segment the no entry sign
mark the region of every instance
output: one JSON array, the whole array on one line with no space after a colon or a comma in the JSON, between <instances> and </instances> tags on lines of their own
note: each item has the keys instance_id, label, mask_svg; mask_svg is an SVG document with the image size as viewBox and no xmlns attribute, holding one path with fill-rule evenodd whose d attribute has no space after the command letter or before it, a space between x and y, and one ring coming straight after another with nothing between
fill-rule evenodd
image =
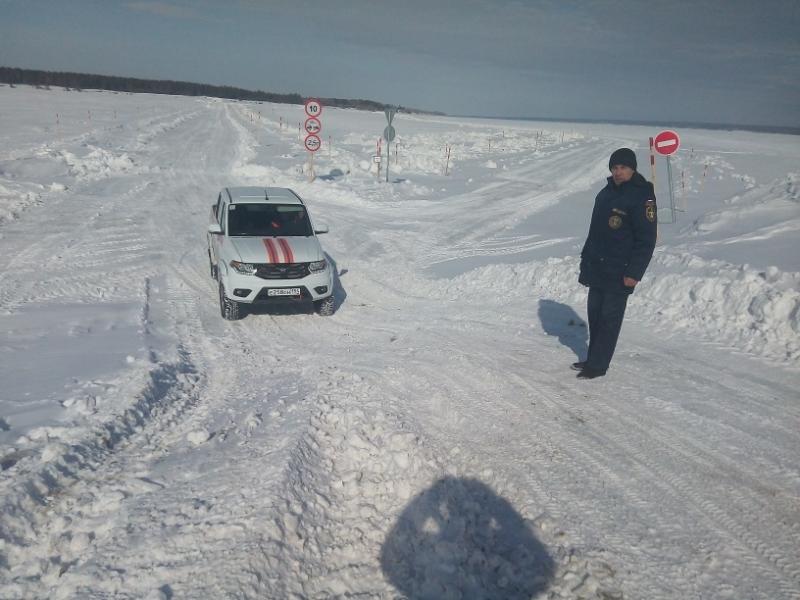
<instances>
[{"instance_id":1,"label":"no entry sign","mask_svg":"<svg viewBox=\"0 0 800 600\"><path fill-rule=\"evenodd\" d=\"M666 130L659 133L654 139L654 148L656 152L664 156L668 156L674 153L679 149L680 143L680 139L677 133L671 130Z\"/></svg>"}]
</instances>

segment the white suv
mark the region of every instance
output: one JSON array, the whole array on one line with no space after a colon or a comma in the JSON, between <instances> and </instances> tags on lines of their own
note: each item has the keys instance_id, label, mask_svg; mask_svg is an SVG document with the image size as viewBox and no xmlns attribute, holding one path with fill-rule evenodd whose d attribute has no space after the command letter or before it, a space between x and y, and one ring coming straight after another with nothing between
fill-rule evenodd
<instances>
[{"instance_id":1,"label":"white suv","mask_svg":"<svg viewBox=\"0 0 800 600\"><path fill-rule=\"evenodd\" d=\"M318 314L326 316L333 314L334 308L332 269L315 234L328 233L328 226L312 227L305 204L296 193L287 188L231 187L222 190L212 208L207 238L211 275L218 283L221 315L229 321L244 317L248 306L284 301L312 301Z\"/></svg>"}]
</instances>

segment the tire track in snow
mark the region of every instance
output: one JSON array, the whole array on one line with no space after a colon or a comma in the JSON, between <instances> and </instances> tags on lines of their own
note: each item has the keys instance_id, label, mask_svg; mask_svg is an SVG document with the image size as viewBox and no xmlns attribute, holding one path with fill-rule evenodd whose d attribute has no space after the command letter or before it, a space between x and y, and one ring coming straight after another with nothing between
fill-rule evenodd
<instances>
[{"instance_id":1,"label":"tire track in snow","mask_svg":"<svg viewBox=\"0 0 800 600\"><path fill-rule=\"evenodd\" d=\"M21 596L30 598L31 588L40 589L33 581L47 589L58 584L61 577L81 555L93 537L95 521L81 527L81 521L89 514L92 522L99 512L112 512L125 493L118 489L107 491L116 455L135 442L151 423L167 417L170 413L184 411L191 402L198 379L191 364L184 355L175 363L157 365L149 374L144 388L131 406L118 415L96 425L83 440L67 444L53 444L46 449L46 463L36 462L29 467L24 461L4 472L1 485L8 490L3 496L3 518L0 522L6 542L3 552L4 568L10 590L18 589Z\"/></svg>"},{"instance_id":2,"label":"tire track in snow","mask_svg":"<svg viewBox=\"0 0 800 600\"><path fill-rule=\"evenodd\" d=\"M636 462L646 467L646 471L656 475L651 485L658 487L663 479L669 485L675 498L686 498L702 518L733 547L738 547L740 560L748 563L777 583L790 598L797 584L787 584L787 580L797 582L798 570L791 562L791 543L782 550L766 540L770 535L765 532L761 539L731 515L735 509L730 507L726 510L704 494L704 486L686 480L684 473L659 472L655 458L649 453L639 454L636 449L646 447L655 439L660 442L659 449L670 457L669 465L692 464L709 473L732 472L737 474L736 479L743 484L743 492L748 498L747 504L741 507L742 511L774 503L775 497L764 498L763 491L769 489L756 472L734 462L713 448L696 442L704 437L701 433L689 434L696 425L657 419L650 423L639 418L637 411L632 418L627 412L616 410L615 403L600 396L603 414L610 413L614 416L601 426L610 436L618 424L624 424L621 431L609 439L624 450L624 455L636 457ZM790 496L778 501L784 514L765 521L777 523L790 519L798 511ZM545 375L547 386L563 390L567 388ZM617 390L623 396L633 396L635 390ZM635 434L640 439L638 444L629 441ZM774 533L785 539L785 535L776 529ZM763 490L757 495L754 490Z\"/></svg>"},{"instance_id":3,"label":"tire track in snow","mask_svg":"<svg viewBox=\"0 0 800 600\"><path fill-rule=\"evenodd\" d=\"M102 424L96 436L67 448L47 448L49 462L40 473L34 469L29 476L21 474L27 463L21 462L4 474L15 479L30 477L29 489L7 499L10 517L4 524L21 545L8 548L14 559L7 561L14 572L14 583L21 586L20 596L29 596L32 589L46 589L57 582L60 590L68 575L76 571L84 553L104 542L113 530L93 531L98 521L113 515L132 495L160 488L158 483L127 475L127 467L141 463L130 456L153 455L146 447L164 448L162 437L187 421L185 415L195 407L199 379L187 354L177 345L177 363L164 354L152 368L150 382L131 407ZM106 275L99 290L113 290L117 284L98 268L108 264L110 254L119 260L118 266L142 261L141 257L131 256L131 241L140 246L145 234L140 219L130 218L117 227L118 213L102 229L108 235L87 252L73 241L80 238L94 240L102 236L88 235L104 218L103 205L109 202L90 197L90 202L98 202L94 220L86 218L86 207L67 213L74 224L56 238L67 251L75 248L73 257L86 261L83 268L99 267L78 284ZM54 240L52 236L31 245L25 260L52 254ZM152 281L145 276L153 267L142 268L142 278L129 268L120 273L128 294L138 281ZM136 198L147 182L117 198L116 208L129 206L134 218L144 209L125 200L130 197ZM152 329L151 284L145 284L143 315L146 330ZM182 296L173 306L186 308L193 305ZM182 322L191 323L194 311L182 314ZM62 218L52 230L59 232L65 228ZM106 257L96 264L92 257L98 252ZM48 503L46 509L39 505L46 499ZM117 486L107 494L106 486ZM130 381L124 390L137 384ZM63 297L63 290L52 296ZM108 191L114 196L114 184Z\"/></svg>"},{"instance_id":4,"label":"tire track in snow","mask_svg":"<svg viewBox=\"0 0 800 600\"><path fill-rule=\"evenodd\" d=\"M569 459L564 461L568 471L579 480L592 480L599 473L607 473L602 477L610 482L626 480L616 475L620 467L614 463L618 457L637 465L639 488L648 490L646 499L631 490L625 490L626 500L642 514L647 514L653 530L667 532L672 531L681 538L680 527L656 511L653 515L653 499L659 495L652 490L660 490L661 496L673 498L667 505L682 505L688 497L693 514L713 529L721 539L745 551L742 559L732 558L730 564L735 565L744 563L753 565L758 572L765 572L765 581L782 581L786 593L786 576L791 580L794 572L785 568L786 554L766 558L752 536L744 535L744 545L736 539L743 531L734 519L710 508L707 499L699 495L688 495L680 476L659 472L658 465L647 457L643 462L635 458L639 446L628 441L628 430L637 431L646 437L647 427L615 414L616 420L603 418L597 427L610 429L608 436L601 429L595 433L597 442L603 445L596 450L584 448L585 440L580 431L585 425L575 425L581 429L560 438L571 439L580 434L574 443L567 446ZM484 389L488 398L516 397L513 391L503 392L506 387L491 374L507 371L509 356L494 357L478 356L472 368L458 368L452 378L439 369L429 372L421 356L410 355L402 360L411 361L407 376L404 369L394 369L389 372L389 381L420 382L394 391L395 395L429 398L441 390L440 396L445 399L450 397L477 398ZM584 408L577 411L568 399L573 392L551 381L545 381L545 389L556 386L560 400L551 399L534 388L528 394L538 398L537 403L550 404L569 415L568 421L578 424L588 420L588 413ZM446 428L458 431L468 425L469 419L462 414L467 409L463 402L451 401L450 409L431 400L434 412L430 416L432 421L442 420L442 415L462 413L455 422L442 424ZM509 445L508 436L514 437L513 421L497 435L498 439L487 439L485 446L493 450ZM671 597L676 592L671 583L685 578L684 568L676 565L672 574L664 577L665 585L664 597ZM441 355L448 356L447 343L439 337L436 343L418 342L420 347L439 347ZM460 350L467 342L454 338L452 350L455 356L460 356ZM479 422L505 421L500 416L487 418L476 414L475 419ZM681 448L683 437L677 434L671 448L678 452ZM571 489L568 478L557 485L557 489ZM672 465L688 459L679 453L673 458ZM562 448L558 447L543 453L558 456ZM581 474L575 474L576 465L589 465ZM487 460L484 453L475 458L476 463ZM615 542L618 546L626 543L626 538L617 538ZM717 456L717 461L723 465L729 462L723 457ZM523 377L518 384L523 388L527 387ZM508 463L513 464L514 456L507 456ZM669 443L669 434L660 440ZM552 514L560 515L555 506ZM713 451L705 449L712 456L716 455ZM496 462L501 463L506 459L498 458ZM592 512L590 503L586 509ZM566 505L575 503L575 498ZM646 444L644 436L641 443ZM496 390L491 385L499 386Z\"/></svg>"},{"instance_id":5,"label":"tire track in snow","mask_svg":"<svg viewBox=\"0 0 800 600\"><path fill-rule=\"evenodd\" d=\"M402 340L414 333L402 330L405 323L398 323L400 329L385 325L385 320L372 316L341 315L337 320L344 320L345 327L348 318L358 318L361 325L355 334L355 339L347 337L331 339L352 340L329 351L358 361L348 367L359 374L359 387L368 391L355 391L350 394L337 392L336 397L342 397L328 411L339 415L338 420L349 418L350 411L362 411L372 414L368 407L374 404L381 407L381 414L385 414L387 406L393 406L403 430L416 432L425 448L424 455L437 457L434 472L478 477L509 498L519 502L518 486L513 483L502 483L504 469L496 467L494 474L482 475L488 465L500 465L509 457L498 457L494 461L483 455L470 456L471 451L462 451L455 455L450 453L451 447L437 435L431 437L431 428L413 424L430 419L433 423L444 417L458 419L446 425L459 431L464 425L464 420L454 415L464 411L463 400L476 394L469 384L474 382L471 376L464 379L461 369L451 380L447 370L434 369L421 357L411 354L405 355L400 348L392 349L391 342L386 349L388 336L393 331ZM552 501L547 497L550 517L543 517L539 522L544 529L536 529L539 537L551 536L555 557L566 562L559 569L553 584L552 590L565 590L579 587L578 583L583 579L586 590L601 587L610 593L614 590L614 569L608 566L608 558L599 553L584 556L567 542L563 531L557 526L560 510L552 510ZM380 439L387 437L379 434L362 436L368 442L362 442L369 451L369 463L362 467L368 471L378 469L371 463L379 463L392 453L381 446ZM406 397L428 398L437 394L444 398L451 396L460 398L446 406L434 403L432 416L419 411L424 408L422 404L415 406L415 417L409 416ZM332 518L334 527L342 526L335 515L339 502L333 502L328 512L319 510L307 519L312 522L304 526L310 531L315 529L326 530ZM319 501L314 500L316 487L333 485L317 481L321 475L310 475L312 482L305 485L296 484L292 490L293 498L304 498L294 503L302 505L308 496L312 504ZM341 453L347 454L348 443L332 444L328 436L338 439L344 434L322 429L313 439L322 438L318 443L330 448L325 455L334 459ZM313 456L305 455L289 473L303 473L307 469L314 471L318 462ZM346 351L347 345L372 347L369 361L365 362ZM552 444L549 450L537 446L531 454L549 454L559 456L564 463L570 460L558 445ZM525 502L534 510L531 519L540 514L546 504L541 496ZM488 448L502 448L507 440L505 432L498 431L498 443L488 443ZM398 506L378 504L381 513L396 514ZM321 558L310 561L318 567L309 567L314 571L330 569L332 565L318 564ZM434 345L444 356L449 352L438 337ZM482 368L473 366L464 370L481 374L474 377L479 380L484 373ZM354 419L346 427L347 431L363 422L363 417ZM398 359L408 364L407 368L396 367ZM583 476L590 477L593 471L588 466ZM477 419L483 423L488 417L482 413ZM280 556L273 556L271 560L280 564ZM412 489L419 489L420 483L412 484ZM280 589L274 594L279 596L286 590ZM412 456L417 452L409 447L408 451ZM410 473L404 471L401 481ZM367 546L365 553L374 554ZM564 485L569 487L569 480L565 479ZM303 587L302 595L309 591ZM410 477L416 477L411 469ZM385 362L386 368L378 366ZM375 323L382 323L375 329ZM377 341L383 337L383 344ZM348 543L355 543L347 537ZM422 348L427 345L420 341ZM529 486L536 489L542 486Z\"/></svg>"},{"instance_id":6,"label":"tire track in snow","mask_svg":"<svg viewBox=\"0 0 800 600\"><path fill-rule=\"evenodd\" d=\"M258 569L265 574L265 587L252 590L257 596L325 598L346 593L378 598L396 598L396 592L383 580L377 558L395 543L390 533L402 509L423 490L437 489L441 481L474 481L455 476L442 460L446 453L437 452L418 432L418 426L388 406L400 407L401 403L385 395L386 387L377 372L365 378L342 372L342 381L321 397L307 435L296 448L288 466L283 491L275 507L274 525ZM482 540L478 522L481 511L492 510L487 506L473 505L474 514L460 503L472 501L456 497L441 497L459 511L450 518L467 522L464 540L457 536L451 540L461 548L456 558L444 549L416 574L411 588L420 593L495 597L502 587L505 598L529 597L522 590L537 588L535 573L546 566L525 556L523 550L489 577L482 580L482 560L497 560L492 551L502 552L490 540ZM560 567L552 580L543 585L552 594L605 589L612 569L599 561L582 560L560 539L551 546ZM529 520L525 526L535 538L546 535L548 522ZM446 577L436 575L440 563L447 566L452 558L457 571ZM426 550L425 534L419 533L420 552ZM399 555L394 560L413 563L414 557ZM411 546L402 545L397 550L411 552ZM484 544L485 556L474 544ZM434 593L431 585L442 585Z\"/></svg>"},{"instance_id":7,"label":"tire track in snow","mask_svg":"<svg viewBox=\"0 0 800 600\"><path fill-rule=\"evenodd\" d=\"M409 388L395 387L392 394L429 398L427 405L417 407L425 417L423 421L433 425L424 428L439 441L441 455L452 461L450 469L473 471L483 475L495 488L508 490L509 495L539 518L549 531L554 545L566 544L564 531L571 532L566 539L580 538L570 518L578 512L602 520L596 513L592 498L586 498L581 482L604 480L610 482L620 481L616 472L603 461L604 454L586 446L580 435L586 419L577 409L553 401L545 394L533 388L529 397L519 393L515 374L506 372L504 380L498 379L497 371L488 366L494 359L478 355L473 359L465 357L457 348L454 353L464 364L451 374L438 368L430 368L424 359L418 359L407 369L397 369L391 379L395 381L415 381ZM607 536L598 544L568 546L572 555L607 574L601 581L588 581L587 586L601 587L609 594L615 594L621 582L612 576L614 560L603 548L619 548L625 544L627 538L614 535L614 528L606 527ZM561 414L566 424L558 425L559 434L551 435L542 427L521 431L515 424L525 422L528 408L506 398L526 397L526 405L531 395L534 399L532 405L556 407L556 424ZM659 593L650 583L648 598L673 598L676 590L667 584ZM512 467L520 461L520 456L531 457L528 466ZM646 504L640 497L627 490L636 504ZM552 488L562 491L556 498L547 491ZM669 524L666 520L656 525L667 528ZM528 481L527 486L516 482L521 479ZM448 442L447 438L455 434L456 440ZM503 479L511 483L498 485Z\"/></svg>"},{"instance_id":8,"label":"tire track in snow","mask_svg":"<svg viewBox=\"0 0 800 600\"><path fill-rule=\"evenodd\" d=\"M786 580L797 582L800 573L788 555L761 541L746 528L713 501L704 496L696 482L688 482L684 473L676 474L664 469L665 460L654 461L650 454L639 452L641 448L654 441L658 442L660 457L669 457L668 464L699 464L706 461L705 457L714 452L707 448L692 448L691 439L678 434L679 428L662 434L651 422L643 424L626 416L625 412L616 410L607 402L603 407L603 411L613 416L601 425L602 431L596 433L606 447L615 446L620 455L628 457L635 464L639 465L636 481L642 482L639 486L660 490L658 496L672 499L669 504L679 503L689 506L714 533L720 541L716 546L730 553L732 548L737 548L736 556L728 568L738 569L745 563L754 571L762 573L761 581L772 580L778 585L786 598L796 597L797 587ZM655 524L653 529L662 532L676 529L668 520L649 512L647 521ZM630 494L628 489L625 496L644 513L653 509L652 502ZM615 473L610 465L597 464L598 472L603 473L605 478ZM619 433L609 426L610 422L622 427ZM630 441L634 436L633 432L637 432L638 444ZM682 574L676 571L672 576L679 578ZM605 451L601 455L607 459L609 453ZM694 451L682 450L687 447ZM536 393L532 387L530 393ZM732 586L729 591L735 593Z\"/></svg>"},{"instance_id":9,"label":"tire track in snow","mask_svg":"<svg viewBox=\"0 0 800 600\"><path fill-rule=\"evenodd\" d=\"M213 483L213 490L197 490L192 481L160 479L152 497L131 495L121 502L129 520L124 530L117 524L97 546L95 560L69 572L73 588L85 595L136 589L134 595L158 588L159 582L168 581L175 591L186 590L189 595L224 595L226 590L244 585L250 576L248 560L260 545L259 508L270 485L270 473L285 464L278 459L274 468L265 468L264 458L276 459L293 438L285 422L304 402L284 403L301 392L292 376L276 380L286 392L278 392L276 408L257 410L272 393L253 394L263 383L263 377L277 367L276 359L263 358L252 350L275 345L274 331L261 331L241 323L223 323L218 316L215 295L204 288L208 275L203 260L188 249L168 271L166 279L154 282L152 289L166 288L166 309L148 310L148 330L155 335L169 333L189 348L208 383L190 412L159 424L150 438L133 447L128 454L117 471L160 472L159 462L180 462L187 451L187 436L198 441L196 453L240 438L241 450L226 449L219 458L226 462L235 454L240 459L227 467L221 480L224 487L230 475L234 481L251 481L254 486L241 492L251 497L244 503L235 490L217 489L221 483ZM151 557L136 554L139 539L158 539L164 536L159 527L169 532L167 547ZM128 578L127 588L108 576L116 560L123 559L137 575L135 582ZM223 419L228 396L233 394L238 410L247 405L255 407L250 415ZM168 234L168 219L159 218L151 221L155 230ZM86 577L95 574L92 585L85 584ZM194 471L190 461L182 470ZM188 504L195 508L172 511ZM211 469L220 469L210 457ZM113 471L105 477L115 479ZM229 368L232 360L238 368ZM204 542L198 549L198 537Z\"/></svg>"},{"instance_id":10,"label":"tire track in snow","mask_svg":"<svg viewBox=\"0 0 800 600\"><path fill-rule=\"evenodd\" d=\"M138 212L154 209L154 199L145 193L151 182L147 180L130 182L131 174L111 171L116 178L126 182L113 181L101 184L104 189L97 191L97 183L79 181L60 201L60 210L41 215L46 220L38 225L43 235L21 251L17 243L6 267L0 275L0 310L13 311L23 304L33 301L49 301L65 296L80 301L85 290L125 288L128 281L140 281L152 272L143 260L150 252L141 230ZM172 115L152 119L138 136L150 141L168 134L200 117L199 111L188 115L179 112ZM129 184L119 202L109 207L108 196L114 197L115 188ZM107 293L95 292L89 295L89 300L108 299ZM47 277L42 276L41 269L47 269ZM144 206L142 199L150 200ZM73 209L64 209L71 204Z\"/></svg>"}]
</instances>

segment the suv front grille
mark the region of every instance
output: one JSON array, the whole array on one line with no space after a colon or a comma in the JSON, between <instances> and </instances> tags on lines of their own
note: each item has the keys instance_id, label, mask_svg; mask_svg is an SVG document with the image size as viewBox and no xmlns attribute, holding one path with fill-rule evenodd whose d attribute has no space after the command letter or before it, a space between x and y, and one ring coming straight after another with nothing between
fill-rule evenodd
<instances>
[{"instance_id":1,"label":"suv front grille","mask_svg":"<svg viewBox=\"0 0 800 600\"><path fill-rule=\"evenodd\" d=\"M284 264L261 264L257 266L256 272L256 276L263 279L273 280L278 279L299 279L305 277L309 274L308 263L288 263Z\"/></svg>"}]
</instances>

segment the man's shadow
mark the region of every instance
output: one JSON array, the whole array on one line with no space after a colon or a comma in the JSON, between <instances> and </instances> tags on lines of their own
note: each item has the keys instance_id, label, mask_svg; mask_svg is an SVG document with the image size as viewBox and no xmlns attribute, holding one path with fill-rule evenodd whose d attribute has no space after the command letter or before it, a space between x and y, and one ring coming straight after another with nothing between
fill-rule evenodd
<instances>
[{"instance_id":1,"label":"man's shadow","mask_svg":"<svg viewBox=\"0 0 800 600\"><path fill-rule=\"evenodd\" d=\"M588 353L588 332L586 324L570 306L550 300L539 300L538 314L544 331L549 335L558 337L560 343L570 348L581 361Z\"/></svg>"},{"instance_id":2,"label":"man's shadow","mask_svg":"<svg viewBox=\"0 0 800 600\"><path fill-rule=\"evenodd\" d=\"M489 487L474 479L445 477L414 498L400 516L384 542L380 558L383 573L393 586L409 600L452 598L480 598L512 600L527 600L547 589L553 579L555 564L545 548L533 534L529 526L507 501L494 493Z\"/></svg>"}]
</instances>

